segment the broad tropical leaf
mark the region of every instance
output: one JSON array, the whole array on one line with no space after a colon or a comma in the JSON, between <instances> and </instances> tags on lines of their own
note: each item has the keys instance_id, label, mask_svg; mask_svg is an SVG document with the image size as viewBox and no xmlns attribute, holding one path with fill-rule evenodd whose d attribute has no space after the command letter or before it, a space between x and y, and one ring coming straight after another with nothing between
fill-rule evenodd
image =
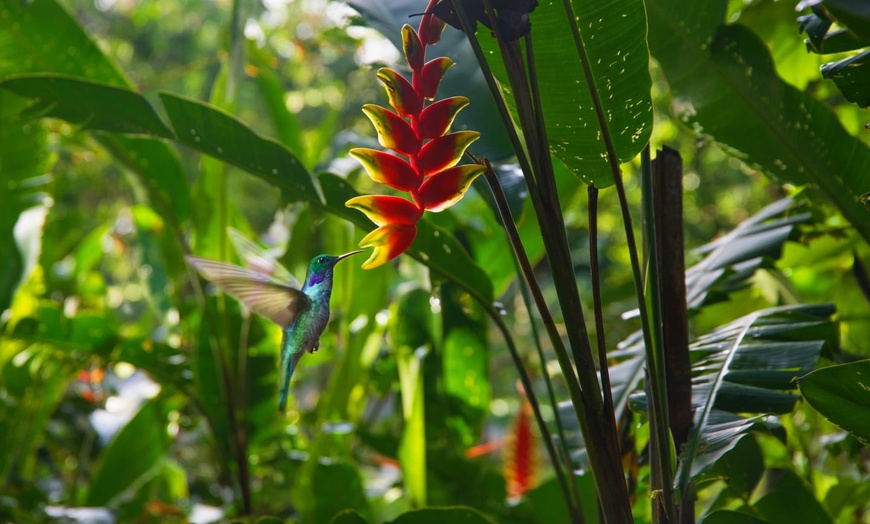
<instances>
[{"instance_id":1,"label":"broad tropical leaf","mask_svg":"<svg viewBox=\"0 0 870 524\"><path fill-rule=\"evenodd\" d=\"M798 384L801 394L814 408L836 425L848 431L865 444L870 446L870 359L846 364L819 369L799 379Z\"/></svg>"},{"instance_id":2,"label":"broad tropical leaf","mask_svg":"<svg viewBox=\"0 0 870 524\"><path fill-rule=\"evenodd\" d=\"M742 25L725 25L726 2L704 3L675 0L652 0L646 3L650 20L650 50L663 69L673 94L677 116L700 135L712 138L725 146L727 151L777 179L820 189L856 228L864 239L870 241L870 215L858 199L870 186L870 150L855 137L848 134L829 107L786 83L777 75L768 49L756 35Z\"/></svg>"}]
</instances>

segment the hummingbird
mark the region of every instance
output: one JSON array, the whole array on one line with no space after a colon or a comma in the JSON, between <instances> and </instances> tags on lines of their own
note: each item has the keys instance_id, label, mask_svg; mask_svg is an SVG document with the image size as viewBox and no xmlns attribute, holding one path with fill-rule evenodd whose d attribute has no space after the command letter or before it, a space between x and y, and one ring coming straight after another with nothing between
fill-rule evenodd
<instances>
[{"instance_id":1,"label":"hummingbird","mask_svg":"<svg viewBox=\"0 0 870 524\"><path fill-rule=\"evenodd\" d=\"M228 231L231 240L246 267L242 267L220 261L192 256L185 256L186 261L206 279L256 313L278 325L283 330L280 355L281 385L278 411L285 412L290 379L301 357L307 352L314 353L319 348L320 338L328 323L330 312L329 304L333 285L333 269L338 262L364 250L359 250L336 256L323 254L314 257L309 264L304 284L300 284L283 266L256 244L231 227Z\"/></svg>"}]
</instances>

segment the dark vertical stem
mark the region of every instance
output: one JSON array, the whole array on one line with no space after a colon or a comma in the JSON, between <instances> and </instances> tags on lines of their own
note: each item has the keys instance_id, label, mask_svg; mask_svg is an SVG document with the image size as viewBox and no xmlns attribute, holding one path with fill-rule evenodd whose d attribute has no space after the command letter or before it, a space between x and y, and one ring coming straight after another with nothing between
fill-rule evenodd
<instances>
[{"instance_id":1,"label":"dark vertical stem","mask_svg":"<svg viewBox=\"0 0 870 524\"><path fill-rule=\"evenodd\" d=\"M657 212L655 216L657 249L659 260L659 274L662 303L669 306L662 309L663 343L665 350L665 361L667 380L669 423L676 449L686 442L692 421L691 412L691 368L688 349L688 338L684 249L682 185L682 161L678 152L666 147L657 152L657 158L652 162L653 186L653 196Z\"/></svg>"},{"instance_id":2,"label":"dark vertical stem","mask_svg":"<svg viewBox=\"0 0 870 524\"><path fill-rule=\"evenodd\" d=\"M608 429L616 433L616 425L611 386L608 367L603 316L603 309L601 301L601 281L599 266L597 216L598 210L598 196L599 190L591 184L588 188L588 213L590 260L590 271L591 277L597 346L604 407L605 423L609 425Z\"/></svg>"},{"instance_id":3,"label":"dark vertical stem","mask_svg":"<svg viewBox=\"0 0 870 524\"><path fill-rule=\"evenodd\" d=\"M692 390L688 338L683 222L682 159L677 151L666 147L657 153L657 157L652 163L652 185L655 210L655 226L660 296L662 303L669 306L661 308L662 341L667 389L668 421L675 447L678 451L687 441L692 422L691 401ZM682 499L677 520L682 524L694 524L693 493L680 493Z\"/></svg>"}]
</instances>

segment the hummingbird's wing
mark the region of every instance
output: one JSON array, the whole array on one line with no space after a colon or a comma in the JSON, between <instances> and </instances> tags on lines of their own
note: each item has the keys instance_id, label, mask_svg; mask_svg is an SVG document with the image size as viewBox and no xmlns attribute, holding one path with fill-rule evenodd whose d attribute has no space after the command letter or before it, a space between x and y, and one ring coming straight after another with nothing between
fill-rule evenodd
<instances>
[{"instance_id":1,"label":"hummingbird's wing","mask_svg":"<svg viewBox=\"0 0 870 524\"><path fill-rule=\"evenodd\" d=\"M285 329L293 325L300 313L308 309L311 303L310 298L297 287L281 283L267 275L259 273L253 270L214 260L190 256L184 258L205 278L255 312Z\"/></svg>"},{"instance_id":2,"label":"hummingbird's wing","mask_svg":"<svg viewBox=\"0 0 870 524\"><path fill-rule=\"evenodd\" d=\"M233 228L228 228L228 233L231 241L245 266L256 272L267 276L281 283L293 288L302 289L300 283L279 263L270 255L258 245Z\"/></svg>"}]
</instances>

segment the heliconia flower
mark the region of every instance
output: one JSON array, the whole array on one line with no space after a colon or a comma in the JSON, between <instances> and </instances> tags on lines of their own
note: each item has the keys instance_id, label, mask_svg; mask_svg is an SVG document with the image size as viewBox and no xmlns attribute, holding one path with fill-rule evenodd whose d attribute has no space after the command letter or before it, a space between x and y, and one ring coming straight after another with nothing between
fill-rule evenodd
<instances>
[{"instance_id":1,"label":"heliconia flower","mask_svg":"<svg viewBox=\"0 0 870 524\"><path fill-rule=\"evenodd\" d=\"M412 244L417 232L416 225L405 225L389 224L377 228L364 237L359 244L360 248L375 247L374 252L362 266L363 269L370 269L385 264L405 251Z\"/></svg>"},{"instance_id":2,"label":"heliconia flower","mask_svg":"<svg viewBox=\"0 0 870 524\"><path fill-rule=\"evenodd\" d=\"M385 152L363 148L350 149L349 154L358 160L363 166L371 178L375 181L403 191L411 191L417 189L422 181L422 177L408 162L397 156Z\"/></svg>"},{"instance_id":3,"label":"heliconia flower","mask_svg":"<svg viewBox=\"0 0 870 524\"><path fill-rule=\"evenodd\" d=\"M425 62L425 46L438 42L445 23L430 15L424 15L419 34L406 24L402 29L403 50L412 70L410 81L393 69L383 68L377 72L386 89L389 101L395 112L374 104L365 104L362 109L376 128L380 145L408 158L386 152L363 148L352 149L349 154L359 160L372 180L410 194L410 199L389 195L364 195L349 199L345 206L363 211L378 227L363 238L359 247L374 247L374 252L362 267L368 269L387 263L409 248L416 237L417 224L426 210L436 212L446 209L462 198L475 178L485 171L485 166L474 164L456 166L470 144L479 138L477 131L463 131L447 134L458 112L470 102L464 97L454 97L424 105L433 99L444 73L453 65L453 61L444 57ZM429 12L436 4L436 0L430 0Z\"/></svg>"},{"instance_id":4,"label":"heliconia flower","mask_svg":"<svg viewBox=\"0 0 870 524\"><path fill-rule=\"evenodd\" d=\"M409 155L416 154L421 146L421 142L413 128L403 119L394 113L380 106L372 104L365 104L362 109L372 122L378 132L379 142L382 146Z\"/></svg>"},{"instance_id":5,"label":"heliconia flower","mask_svg":"<svg viewBox=\"0 0 870 524\"><path fill-rule=\"evenodd\" d=\"M368 195L352 198L345 203L347 207L354 208L364 212L371 221L380 226L389 224L402 225L415 225L422 215L424 210L418 208L414 203L400 197L385 195Z\"/></svg>"},{"instance_id":6,"label":"heliconia flower","mask_svg":"<svg viewBox=\"0 0 870 524\"><path fill-rule=\"evenodd\" d=\"M485 171L487 167L476 164L471 164L452 167L425 180L418 190L418 201L425 210L436 212L441 211L449 207L462 198L474 179Z\"/></svg>"},{"instance_id":7,"label":"heliconia flower","mask_svg":"<svg viewBox=\"0 0 870 524\"><path fill-rule=\"evenodd\" d=\"M460 96L456 96L433 103L424 109L420 114L418 125L418 131L420 138L424 139L431 138L435 138L444 135L451 126L453 121L460 110L469 104L469 100L465 97Z\"/></svg>"},{"instance_id":8,"label":"heliconia flower","mask_svg":"<svg viewBox=\"0 0 870 524\"><path fill-rule=\"evenodd\" d=\"M425 60L425 47L421 41L416 31L410 25L405 24L401 30L403 49L407 62L415 72L423 67Z\"/></svg>"},{"instance_id":9,"label":"heliconia flower","mask_svg":"<svg viewBox=\"0 0 870 524\"><path fill-rule=\"evenodd\" d=\"M461 131L435 138L423 145L419 152L417 166L424 176L430 176L455 165L471 143L479 138L479 133L475 131Z\"/></svg>"},{"instance_id":10,"label":"heliconia flower","mask_svg":"<svg viewBox=\"0 0 870 524\"><path fill-rule=\"evenodd\" d=\"M512 499L518 499L535 486L537 481L538 453L535 436L532 430L532 409L528 400L523 398L518 415L506 438L504 453L504 471L508 496Z\"/></svg>"},{"instance_id":11,"label":"heliconia flower","mask_svg":"<svg viewBox=\"0 0 870 524\"><path fill-rule=\"evenodd\" d=\"M397 72L388 68L381 68L377 74L378 79L384 83L388 92L389 102L399 115L404 116L415 116L419 114L422 108L422 99L414 89L410 82Z\"/></svg>"},{"instance_id":12,"label":"heliconia flower","mask_svg":"<svg viewBox=\"0 0 870 524\"><path fill-rule=\"evenodd\" d=\"M424 65L420 74L419 84L417 87L423 99L433 100L442 79L447 70L451 68L455 63L450 59L446 57L439 57L428 62Z\"/></svg>"}]
</instances>

